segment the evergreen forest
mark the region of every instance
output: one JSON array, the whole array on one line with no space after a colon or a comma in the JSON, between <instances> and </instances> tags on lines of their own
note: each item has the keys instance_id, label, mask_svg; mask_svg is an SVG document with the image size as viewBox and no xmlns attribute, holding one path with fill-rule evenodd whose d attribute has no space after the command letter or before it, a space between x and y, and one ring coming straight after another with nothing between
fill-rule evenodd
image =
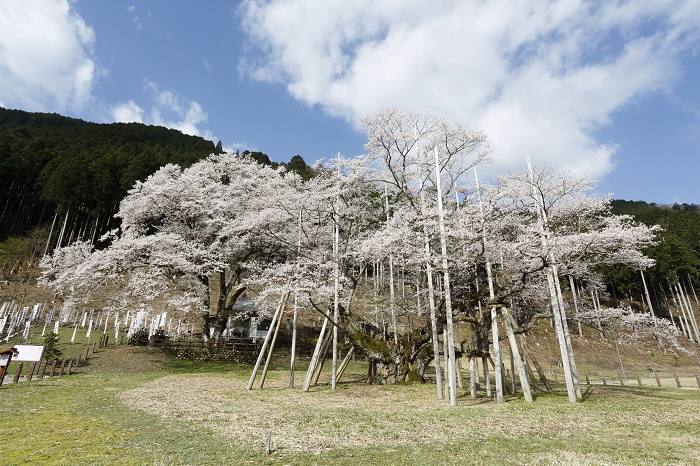
<instances>
[{"instance_id":1,"label":"evergreen forest","mask_svg":"<svg viewBox=\"0 0 700 466\"><path fill-rule=\"evenodd\" d=\"M165 164L175 164L185 168L213 153L222 153L221 141L217 144L200 137L187 135L177 130L137 123L121 123L99 124L50 113L37 113L0 108L0 243L0 263L13 264L26 255L35 256L77 238L97 240L101 235L118 226L113 217L120 201L137 181L145 179ZM308 179L313 171L297 154L285 166ZM36 227L44 227L44 247L21 240L28 235L37 235ZM265 153L244 151L258 162L275 168L280 164L272 162Z\"/></svg>"}]
</instances>

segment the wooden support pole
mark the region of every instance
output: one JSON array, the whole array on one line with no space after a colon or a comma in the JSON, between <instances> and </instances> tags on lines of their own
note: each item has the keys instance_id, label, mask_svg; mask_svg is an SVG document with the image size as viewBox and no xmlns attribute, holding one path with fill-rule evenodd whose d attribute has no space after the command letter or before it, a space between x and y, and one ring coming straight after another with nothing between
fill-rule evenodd
<instances>
[{"instance_id":1,"label":"wooden support pole","mask_svg":"<svg viewBox=\"0 0 700 466\"><path fill-rule=\"evenodd\" d=\"M457 358L459 359L456 359L457 369L457 373L456 371L457 377L457 382L458 388L463 388L463 384L462 367L461 358Z\"/></svg>"},{"instance_id":2,"label":"wooden support pole","mask_svg":"<svg viewBox=\"0 0 700 466\"><path fill-rule=\"evenodd\" d=\"M45 361L43 361L40 367L39 373L38 376L39 380L43 379L44 377L47 364L47 362Z\"/></svg>"},{"instance_id":3,"label":"wooden support pole","mask_svg":"<svg viewBox=\"0 0 700 466\"><path fill-rule=\"evenodd\" d=\"M700 374L695 374L696 381L698 385L698 388L700 388Z\"/></svg>"},{"instance_id":4,"label":"wooden support pole","mask_svg":"<svg viewBox=\"0 0 700 466\"><path fill-rule=\"evenodd\" d=\"M448 353L446 356L449 362L448 367L448 375L447 379L449 390L449 398L451 406L457 406L456 364L455 359L454 327L452 301L449 269L447 255L447 237L444 218L442 192L440 174L441 169L439 158L438 150L436 145L434 152L435 154L435 162L436 170L435 177L437 192L437 196L439 227L439 234L441 246L442 270L444 286L444 291L443 296L445 307L446 331L448 346ZM497 346L499 342L495 341L493 345Z\"/></svg>"},{"instance_id":5,"label":"wooden support pole","mask_svg":"<svg viewBox=\"0 0 700 466\"><path fill-rule=\"evenodd\" d=\"M59 376L63 376L64 374L64 369L66 365L66 360L64 360L61 362ZM77 363L76 366L77 368Z\"/></svg>"},{"instance_id":6,"label":"wooden support pole","mask_svg":"<svg viewBox=\"0 0 700 466\"><path fill-rule=\"evenodd\" d=\"M657 386L661 387L661 381L659 377L658 373L653 374L655 375L655 379L656 379Z\"/></svg>"},{"instance_id":7,"label":"wooden support pole","mask_svg":"<svg viewBox=\"0 0 700 466\"><path fill-rule=\"evenodd\" d=\"M505 323L507 335L510 346L510 351L512 360L517 368L520 380L520 383L526 402L533 402L533 400L525 368L519 351L512 324L514 319L508 308L504 307L502 310L503 316ZM515 374L513 374L513 391L515 391Z\"/></svg>"},{"instance_id":8,"label":"wooden support pole","mask_svg":"<svg viewBox=\"0 0 700 466\"><path fill-rule=\"evenodd\" d=\"M649 308L650 314L651 312L652 317L656 317L654 311L652 303L647 285L643 271L640 268L640 272L642 280L646 298Z\"/></svg>"},{"instance_id":9,"label":"wooden support pole","mask_svg":"<svg viewBox=\"0 0 700 466\"><path fill-rule=\"evenodd\" d=\"M685 287L681 285L680 281L679 279L678 287L680 291L679 292L686 305L687 310L691 328L695 331L695 341L700 343L700 330L698 327L697 321L695 318L695 314L692 308L692 306L685 290Z\"/></svg>"},{"instance_id":10,"label":"wooden support pole","mask_svg":"<svg viewBox=\"0 0 700 466\"><path fill-rule=\"evenodd\" d=\"M636 376L638 383L639 386L643 386L641 378L639 374L636 375Z\"/></svg>"},{"instance_id":11,"label":"wooden support pole","mask_svg":"<svg viewBox=\"0 0 700 466\"><path fill-rule=\"evenodd\" d=\"M477 360L476 356L472 356L469 358L470 376L470 393L472 398L476 398L476 394L478 383L478 373Z\"/></svg>"},{"instance_id":12,"label":"wooden support pole","mask_svg":"<svg viewBox=\"0 0 700 466\"><path fill-rule=\"evenodd\" d=\"M293 313L292 326L292 336L290 356L290 365L289 388L293 390L295 383L295 375L296 353L297 334L298 320L298 294L295 290L294 297ZM301 209L300 211L300 217L301 215Z\"/></svg>"},{"instance_id":13,"label":"wooden support pole","mask_svg":"<svg viewBox=\"0 0 700 466\"><path fill-rule=\"evenodd\" d=\"M333 218L334 222L334 237L333 250L334 272L334 287L333 310L332 347L332 355L331 386L332 390L336 390L337 380L338 358L338 326L340 315L340 246L339 222L340 196L341 195L337 194ZM393 280L393 271L391 274L392 311L394 305L393 301L394 297ZM394 327L394 338L397 338L396 334L397 332L396 327ZM340 179L340 164L338 164L338 176ZM338 152L338 160L340 160L340 152ZM394 326L397 324L394 319Z\"/></svg>"},{"instance_id":14,"label":"wooden support pole","mask_svg":"<svg viewBox=\"0 0 700 466\"><path fill-rule=\"evenodd\" d=\"M548 393L553 393L553 389L549 383L548 379L546 377L545 373L532 352L533 351L528 351L528 359L534 364L535 368L539 375L540 381L545 387ZM524 340L521 339L521 343L523 343L523 347L525 348L524 344Z\"/></svg>"},{"instance_id":15,"label":"wooden support pole","mask_svg":"<svg viewBox=\"0 0 700 466\"><path fill-rule=\"evenodd\" d=\"M490 398L492 397L492 392L490 378L489 370L488 359L487 357L482 357L482 362L483 370L485 381L484 380L485 386L486 396Z\"/></svg>"},{"instance_id":16,"label":"wooden support pole","mask_svg":"<svg viewBox=\"0 0 700 466\"><path fill-rule=\"evenodd\" d=\"M577 324L579 336L583 336L582 326L581 322L578 318L579 311L578 302L578 294L575 283L574 277L572 275L568 275L569 279L570 285L574 306L575 312L575 316Z\"/></svg>"},{"instance_id":17,"label":"wooden support pole","mask_svg":"<svg viewBox=\"0 0 700 466\"><path fill-rule=\"evenodd\" d=\"M503 394L504 388L503 380L502 366L499 329L498 326L498 311L496 307L492 305L491 310L491 322L493 358L496 394L496 402L504 402ZM490 266L489 268L489 274L490 272Z\"/></svg>"},{"instance_id":18,"label":"wooden support pole","mask_svg":"<svg viewBox=\"0 0 700 466\"><path fill-rule=\"evenodd\" d=\"M444 398L449 399L450 395L449 390L449 383L451 383L449 373L450 375L450 367L448 343L447 330L446 328L443 328L443 354L444 358L443 362L444 376L444 380L450 382L446 385L444 385Z\"/></svg>"},{"instance_id":19,"label":"wooden support pole","mask_svg":"<svg viewBox=\"0 0 700 466\"><path fill-rule=\"evenodd\" d=\"M534 373L527 360L525 360L524 363L525 368L528 375L528 379L530 383L532 388L534 388L535 392L539 393L543 391L542 390L538 384L537 380Z\"/></svg>"},{"instance_id":20,"label":"wooden support pole","mask_svg":"<svg viewBox=\"0 0 700 466\"><path fill-rule=\"evenodd\" d=\"M679 308L681 312L677 312L681 321L683 329L685 334L688 339L693 340L693 330L690 325L687 314L686 313L685 306L679 291L680 288L678 283L675 284L676 289L675 292L675 296L677 299L678 308ZM672 287L672 293L674 291ZM685 323L683 326L683 321Z\"/></svg>"},{"instance_id":21,"label":"wooden support pole","mask_svg":"<svg viewBox=\"0 0 700 466\"><path fill-rule=\"evenodd\" d=\"M501 366L501 373L502 387L504 388L504 392L507 394L512 394L509 384L507 382L506 375L506 371L504 363L502 361Z\"/></svg>"},{"instance_id":22,"label":"wooden support pole","mask_svg":"<svg viewBox=\"0 0 700 466\"><path fill-rule=\"evenodd\" d=\"M423 226L423 230L425 254L426 260L425 266L428 291L428 296L430 313L431 331L431 341L432 345L436 378L436 385L437 395L439 399L443 399L444 395L442 387L443 383L440 362L440 351L438 338L436 309L435 298L434 282L430 257L431 253L427 226ZM421 184L420 196L421 206L421 211L426 211L425 200L425 192L422 188ZM475 392L472 396L475 397Z\"/></svg>"},{"instance_id":23,"label":"wooden support pole","mask_svg":"<svg viewBox=\"0 0 700 466\"><path fill-rule=\"evenodd\" d=\"M276 324L273 337L271 342L264 367L262 372L260 381L259 388L263 388L269 365L271 360L275 345L278 334L282 320L283 313L281 312ZM282 305L282 309L286 304L286 298ZM285 295L288 296L288 293Z\"/></svg>"},{"instance_id":24,"label":"wooden support pole","mask_svg":"<svg viewBox=\"0 0 700 466\"><path fill-rule=\"evenodd\" d=\"M510 367L510 371L506 370L506 376L510 376L511 378L511 391L514 395L516 392L516 385L515 368L515 364L514 360L513 351L509 351Z\"/></svg>"},{"instance_id":25,"label":"wooden support pole","mask_svg":"<svg viewBox=\"0 0 700 466\"><path fill-rule=\"evenodd\" d=\"M321 353L321 357L318 363L312 379L312 386L317 384L323 369L328 353L332 347L333 335L331 331L326 337Z\"/></svg>"},{"instance_id":26,"label":"wooden support pole","mask_svg":"<svg viewBox=\"0 0 700 466\"><path fill-rule=\"evenodd\" d=\"M50 373L50 377L54 377L54 376L56 369L58 361L58 360L55 359L51 367Z\"/></svg>"},{"instance_id":27,"label":"wooden support pole","mask_svg":"<svg viewBox=\"0 0 700 466\"><path fill-rule=\"evenodd\" d=\"M30 366L27 376L27 381L31 381L33 377L35 369L36 369L36 362L33 362Z\"/></svg>"},{"instance_id":28,"label":"wooden support pole","mask_svg":"<svg viewBox=\"0 0 700 466\"><path fill-rule=\"evenodd\" d=\"M341 378L349 364L350 361L355 352L355 347L353 346L352 345L350 349L338 368L337 381L340 381Z\"/></svg>"},{"instance_id":29,"label":"wooden support pole","mask_svg":"<svg viewBox=\"0 0 700 466\"><path fill-rule=\"evenodd\" d=\"M272 333L268 331L265 338L259 354L250 377L249 381L247 385L246 390L251 390L259 368L263 358L266 350L271 339ZM271 328L276 324L281 312L282 307L288 293L285 293L281 299L273 317L270 327Z\"/></svg>"},{"instance_id":30,"label":"wooden support pole","mask_svg":"<svg viewBox=\"0 0 700 466\"><path fill-rule=\"evenodd\" d=\"M19 379L20 378L23 366L23 364L21 361L18 365L17 370L13 379L13 383L18 383Z\"/></svg>"},{"instance_id":31,"label":"wooden support pole","mask_svg":"<svg viewBox=\"0 0 700 466\"><path fill-rule=\"evenodd\" d=\"M325 317L313 354L308 367L303 389L304 392L308 392L311 384L311 381L320 357L321 347L322 347L329 319Z\"/></svg>"},{"instance_id":32,"label":"wooden support pole","mask_svg":"<svg viewBox=\"0 0 700 466\"><path fill-rule=\"evenodd\" d=\"M679 377L677 373L675 373L674 376L676 383L678 388L681 388L681 382Z\"/></svg>"}]
</instances>

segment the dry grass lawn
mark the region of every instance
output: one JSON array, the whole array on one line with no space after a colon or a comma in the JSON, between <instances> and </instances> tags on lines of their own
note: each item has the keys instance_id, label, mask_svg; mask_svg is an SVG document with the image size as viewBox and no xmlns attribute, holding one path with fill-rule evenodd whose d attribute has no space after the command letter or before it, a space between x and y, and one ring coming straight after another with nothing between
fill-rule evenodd
<instances>
[{"instance_id":1,"label":"dry grass lawn","mask_svg":"<svg viewBox=\"0 0 700 466\"><path fill-rule=\"evenodd\" d=\"M451 408L437 398L432 385L414 385L391 387L366 385L360 382L343 385L334 392L327 386L313 387L310 393L287 389L287 380L281 377L267 383L265 389L245 390L247 381L231 377L206 375L174 375L157 379L119 394L124 404L165 418L203 424L221 435L251 447L263 445L266 432L270 431L275 449L280 452L333 450L351 448L368 448L389 449L438 445L457 441L476 442L482 439L537 445L539 441L561 446L556 450L539 452L541 463L619 464L621 452L616 450L628 440L649 448L648 460L653 462L660 449L682 451L681 464L700 464L700 447L688 447L696 442L700 431L700 404L697 396L685 397L683 391L670 392L651 387L588 386L585 403L570 405L563 396L541 396L532 404L525 404L520 397L500 405L483 398L471 399L461 395L459 408Z\"/></svg>"}]
</instances>

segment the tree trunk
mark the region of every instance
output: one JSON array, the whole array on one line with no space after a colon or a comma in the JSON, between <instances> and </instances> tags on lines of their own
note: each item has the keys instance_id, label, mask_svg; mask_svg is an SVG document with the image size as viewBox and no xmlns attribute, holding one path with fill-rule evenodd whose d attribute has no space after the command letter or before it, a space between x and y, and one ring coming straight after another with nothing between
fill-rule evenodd
<instances>
[{"instance_id":1,"label":"tree trunk","mask_svg":"<svg viewBox=\"0 0 700 466\"><path fill-rule=\"evenodd\" d=\"M424 382L424 375L426 370L433 358L430 330L426 327L418 328L400 336L398 346L391 340L387 341L371 335L359 327L349 330L348 335L352 344L362 349L369 358L376 362L376 370L375 381L382 384L388 385L415 381Z\"/></svg>"}]
</instances>

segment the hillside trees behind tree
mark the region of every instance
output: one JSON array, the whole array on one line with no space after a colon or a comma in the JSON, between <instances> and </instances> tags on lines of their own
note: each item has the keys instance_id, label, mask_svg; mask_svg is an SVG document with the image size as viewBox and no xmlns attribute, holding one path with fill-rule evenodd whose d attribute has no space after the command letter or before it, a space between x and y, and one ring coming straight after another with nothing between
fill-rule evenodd
<instances>
[{"instance_id":1,"label":"hillside trees behind tree","mask_svg":"<svg viewBox=\"0 0 700 466\"><path fill-rule=\"evenodd\" d=\"M656 244L647 248L644 252L655 261L654 266L645 271L652 301L656 309L664 307L662 289L668 290L668 285L680 282L688 286L700 279L700 206L693 204L675 204L671 206L663 206L642 201L612 200L612 214L623 215L631 215L639 222L649 226L658 225L663 229L657 234L658 240ZM602 268L610 296L615 301L630 299L643 302L644 286L639 271L622 265L617 265Z\"/></svg>"},{"instance_id":2,"label":"hillside trees behind tree","mask_svg":"<svg viewBox=\"0 0 700 466\"><path fill-rule=\"evenodd\" d=\"M71 210L75 213L98 215L108 218L120 200L137 180L144 179L166 163L177 163L186 167L216 151L214 144L200 137L189 136L175 130L136 123L97 124L55 114L35 113L0 108L0 235L0 239L13 235L19 235L47 220L56 212L60 214Z\"/></svg>"},{"instance_id":3,"label":"hillside trees behind tree","mask_svg":"<svg viewBox=\"0 0 700 466\"><path fill-rule=\"evenodd\" d=\"M25 112L0 108L0 242L12 236L24 236L31 229L43 224L48 230L53 223L53 247L57 245L60 230L64 230L63 244L78 238L87 239L97 238L117 225L113 216L121 200L137 181L143 180L169 162L185 168L213 153L223 153L221 142L215 144L200 137L187 135L177 130L137 123L98 124L54 114ZM312 175L313 171L298 154L286 166L306 179ZM276 167L265 153L244 151L259 163ZM62 221L67 221L64 229Z\"/></svg>"}]
</instances>

